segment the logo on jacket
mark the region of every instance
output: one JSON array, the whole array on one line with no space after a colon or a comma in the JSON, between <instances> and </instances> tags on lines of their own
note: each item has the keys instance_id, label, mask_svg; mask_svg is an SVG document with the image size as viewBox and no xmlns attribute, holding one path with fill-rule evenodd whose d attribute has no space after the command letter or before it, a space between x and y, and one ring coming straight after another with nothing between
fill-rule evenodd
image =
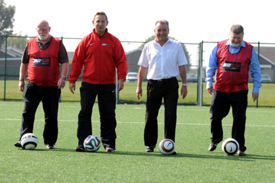
<instances>
[{"instance_id":1,"label":"logo on jacket","mask_svg":"<svg viewBox=\"0 0 275 183\"><path fill-rule=\"evenodd\" d=\"M103 43L102 46L109 46L111 45L107 43Z\"/></svg>"},{"instance_id":2,"label":"logo on jacket","mask_svg":"<svg viewBox=\"0 0 275 183\"><path fill-rule=\"evenodd\" d=\"M234 62L224 61L223 64L223 70L227 71L240 72L241 65L242 64L238 62Z\"/></svg>"},{"instance_id":3,"label":"logo on jacket","mask_svg":"<svg viewBox=\"0 0 275 183\"><path fill-rule=\"evenodd\" d=\"M37 66L50 67L51 62L51 58L49 57L34 57L33 60L33 66Z\"/></svg>"}]
</instances>

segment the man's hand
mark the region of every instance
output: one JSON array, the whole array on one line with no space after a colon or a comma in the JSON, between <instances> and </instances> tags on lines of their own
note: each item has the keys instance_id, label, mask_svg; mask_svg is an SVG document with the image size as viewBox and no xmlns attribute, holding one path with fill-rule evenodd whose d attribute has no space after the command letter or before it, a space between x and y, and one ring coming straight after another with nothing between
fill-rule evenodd
<instances>
[{"instance_id":1,"label":"man's hand","mask_svg":"<svg viewBox=\"0 0 275 183\"><path fill-rule=\"evenodd\" d=\"M65 86L66 81L65 78L61 77L60 77L58 81L58 89L62 88L62 90Z\"/></svg>"},{"instance_id":2,"label":"man's hand","mask_svg":"<svg viewBox=\"0 0 275 183\"><path fill-rule=\"evenodd\" d=\"M118 91L121 91L124 87L124 81L121 79L119 79L117 85Z\"/></svg>"},{"instance_id":3,"label":"man's hand","mask_svg":"<svg viewBox=\"0 0 275 183\"><path fill-rule=\"evenodd\" d=\"M254 103L256 99L257 100L259 96L259 94L257 93L252 93L252 96Z\"/></svg>"},{"instance_id":4,"label":"man's hand","mask_svg":"<svg viewBox=\"0 0 275 183\"><path fill-rule=\"evenodd\" d=\"M213 86L212 88L211 86L207 88L208 93L212 95L213 90Z\"/></svg>"},{"instance_id":5,"label":"man's hand","mask_svg":"<svg viewBox=\"0 0 275 183\"><path fill-rule=\"evenodd\" d=\"M70 86L69 87L71 92L74 94L75 88L75 83L70 83Z\"/></svg>"},{"instance_id":6,"label":"man's hand","mask_svg":"<svg viewBox=\"0 0 275 183\"><path fill-rule=\"evenodd\" d=\"M20 81L19 82L19 89L22 93L23 92L25 85L25 84L24 80Z\"/></svg>"},{"instance_id":7,"label":"man's hand","mask_svg":"<svg viewBox=\"0 0 275 183\"><path fill-rule=\"evenodd\" d=\"M142 98L142 88L141 87L137 87L136 91L136 95L138 100L140 99L141 96Z\"/></svg>"},{"instance_id":8,"label":"man's hand","mask_svg":"<svg viewBox=\"0 0 275 183\"><path fill-rule=\"evenodd\" d=\"M183 99L186 97L188 92L187 91L187 86L182 86L181 91L181 95Z\"/></svg>"}]
</instances>

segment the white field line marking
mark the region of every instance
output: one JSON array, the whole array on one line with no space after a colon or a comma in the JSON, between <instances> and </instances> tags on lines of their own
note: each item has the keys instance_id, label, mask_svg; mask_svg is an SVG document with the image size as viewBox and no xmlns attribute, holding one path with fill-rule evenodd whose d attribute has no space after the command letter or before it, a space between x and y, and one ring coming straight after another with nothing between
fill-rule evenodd
<instances>
[{"instance_id":1,"label":"white field line marking","mask_svg":"<svg viewBox=\"0 0 275 183\"><path fill-rule=\"evenodd\" d=\"M210 122L209 124L199 124L189 123L185 123L177 122L177 125L181 125L196 126L210 126ZM246 124L247 127L275 127L275 125L248 125ZM146 122L121 122L117 121L117 123L122 124L143 124ZM20 121L23 119L0 119L0 121L10 121L17 120L15 121ZM77 120L57 120L59 121L72 122L76 122L77 124ZM35 119L35 121L44 121L44 119ZM232 124L223 124L223 126L232 126ZM93 120L92 122L96 122L99 123L100 121ZM165 124L162 122L158 122L158 124Z\"/></svg>"}]
</instances>

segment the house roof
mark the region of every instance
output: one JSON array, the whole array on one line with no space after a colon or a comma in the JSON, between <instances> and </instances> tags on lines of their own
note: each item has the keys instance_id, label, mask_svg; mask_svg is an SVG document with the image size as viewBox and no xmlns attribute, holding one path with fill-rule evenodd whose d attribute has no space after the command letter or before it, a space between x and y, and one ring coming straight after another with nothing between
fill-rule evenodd
<instances>
[{"instance_id":1,"label":"house roof","mask_svg":"<svg viewBox=\"0 0 275 183\"><path fill-rule=\"evenodd\" d=\"M9 63L14 62L12 61L18 62L20 63L23 52L19 50L8 47L7 54L7 61L9 61ZM4 62L6 60L5 49L0 49L0 58L1 64L3 64L2 62Z\"/></svg>"},{"instance_id":2,"label":"house roof","mask_svg":"<svg viewBox=\"0 0 275 183\"><path fill-rule=\"evenodd\" d=\"M8 49L7 51L7 58L21 58L22 54L14 52L13 51ZM5 53L6 51L4 49L0 49L0 58L5 58Z\"/></svg>"},{"instance_id":3,"label":"house roof","mask_svg":"<svg viewBox=\"0 0 275 183\"><path fill-rule=\"evenodd\" d=\"M7 48L8 52L9 53L17 56L14 57L22 57L22 56L24 52L24 51L13 47L9 47Z\"/></svg>"},{"instance_id":4,"label":"house roof","mask_svg":"<svg viewBox=\"0 0 275 183\"><path fill-rule=\"evenodd\" d=\"M132 50L126 53L126 55L129 55L134 53L139 52L139 53L143 51L142 50L141 48L137 48L137 49Z\"/></svg>"},{"instance_id":5,"label":"house roof","mask_svg":"<svg viewBox=\"0 0 275 183\"><path fill-rule=\"evenodd\" d=\"M73 60L74 52L66 52L68 53L68 57L69 61L72 61Z\"/></svg>"},{"instance_id":6,"label":"house roof","mask_svg":"<svg viewBox=\"0 0 275 183\"><path fill-rule=\"evenodd\" d=\"M137 65L140 55L141 55L142 49L138 48L138 49L133 50L126 53L127 63L129 65Z\"/></svg>"},{"instance_id":7,"label":"house roof","mask_svg":"<svg viewBox=\"0 0 275 183\"><path fill-rule=\"evenodd\" d=\"M275 67L275 47L260 47L260 50L258 50L258 47L254 47L255 50L258 55L258 51L260 53L259 56L259 61L261 65L273 65L271 66Z\"/></svg>"}]
</instances>

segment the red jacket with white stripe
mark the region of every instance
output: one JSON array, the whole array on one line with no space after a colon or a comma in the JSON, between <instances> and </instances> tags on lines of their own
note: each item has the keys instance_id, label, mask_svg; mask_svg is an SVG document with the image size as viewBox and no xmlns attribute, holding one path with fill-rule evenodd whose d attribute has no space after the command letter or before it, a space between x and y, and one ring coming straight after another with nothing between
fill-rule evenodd
<instances>
[{"instance_id":1,"label":"red jacket with white stripe","mask_svg":"<svg viewBox=\"0 0 275 183\"><path fill-rule=\"evenodd\" d=\"M105 33L101 39L96 33L94 28L93 32L83 38L76 49L74 55L71 67L71 71L70 75L68 79L70 83L75 83L81 73L81 70L84 66L82 78L82 81L93 84L114 84L116 75L116 67L117 69L118 79L126 79L127 66L127 62L124 50L120 42L116 37L109 33L107 29Z\"/></svg>"}]
</instances>

